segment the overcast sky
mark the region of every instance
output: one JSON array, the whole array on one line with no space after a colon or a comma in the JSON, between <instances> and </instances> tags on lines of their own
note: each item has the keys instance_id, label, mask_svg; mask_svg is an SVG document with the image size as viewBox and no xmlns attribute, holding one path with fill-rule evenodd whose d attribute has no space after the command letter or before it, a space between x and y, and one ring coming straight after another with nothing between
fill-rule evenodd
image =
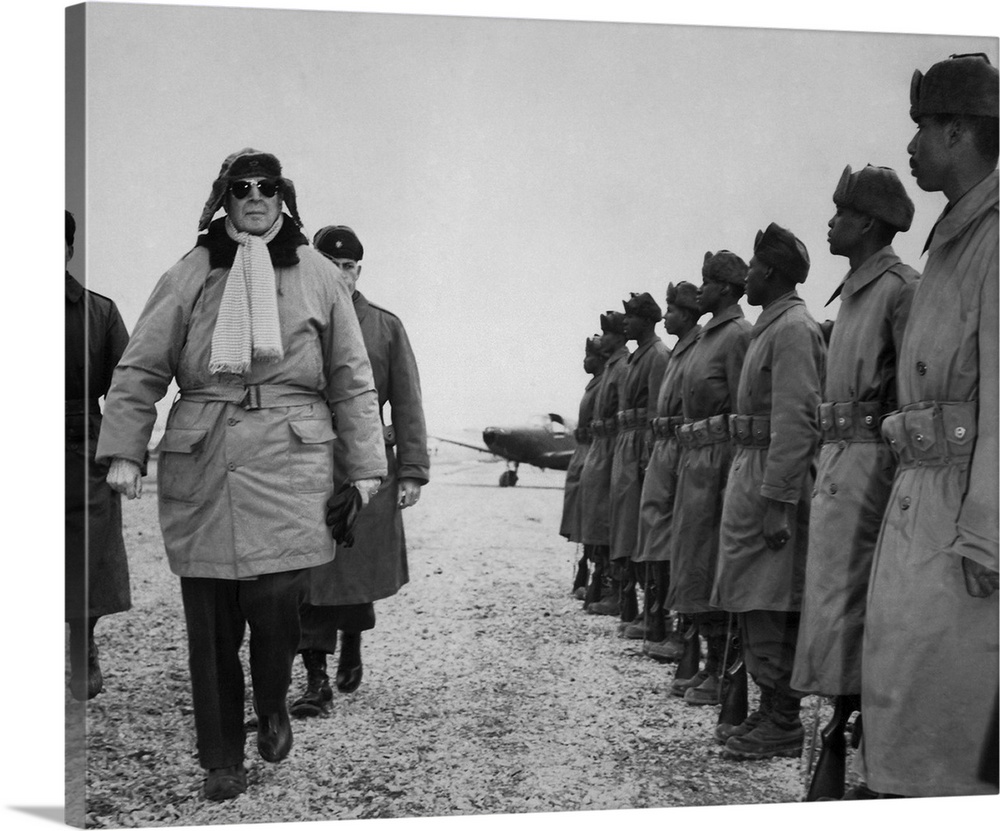
<instances>
[{"instance_id":1,"label":"overcast sky","mask_svg":"<svg viewBox=\"0 0 1000 831\"><path fill-rule=\"evenodd\" d=\"M985 51L997 64L996 37L925 36L766 29L126 4L91 4L88 13L87 108L87 194L69 194L69 205L83 220L85 242L70 269L85 275L90 287L116 299L130 330L156 281L195 241L198 216L224 156L247 145L275 153L294 182L307 237L327 223L351 224L366 247L360 289L373 301L401 315L417 355L432 434L520 421L534 413L558 411L573 419L587 378L582 369L583 345L606 309L620 309L631 291L648 291L662 304L669 281L699 281L704 252L727 247L749 260L756 231L775 220L805 241L814 265L801 291L816 318L834 318L837 306L823 307L848 265L825 248L832 192L845 165L885 164L898 170L918 207L912 231L897 238L899 255L920 270L922 245L944 202L939 194L920 193L908 173L906 146L914 130L907 108L911 73L955 52Z\"/></svg>"}]
</instances>

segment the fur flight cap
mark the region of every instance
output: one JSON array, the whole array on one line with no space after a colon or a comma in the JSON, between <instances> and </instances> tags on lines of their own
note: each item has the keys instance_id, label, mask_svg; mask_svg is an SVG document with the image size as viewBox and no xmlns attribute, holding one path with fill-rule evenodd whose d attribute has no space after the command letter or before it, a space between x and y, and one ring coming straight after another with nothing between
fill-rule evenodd
<instances>
[{"instance_id":1,"label":"fur flight cap","mask_svg":"<svg viewBox=\"0 0 1000 831\"><path fill-rule=\"evenodd\" d=\"M934 64L925 75L916 69L911 79L910 96L910 116L915 121L926 115L949 114L976 116L998 117L998 93L1000 89L998 69L990 64L988 57L982 53L952 55L949 59Z\"/></svg>"},{"instance_id":2,"label":"fur flight cap","mask_svg":"<svg viewBox=\"0 0 1000 831\"><path fill-rule=\"evenodd\" d=\"M624 325L624 314L620 312L610 310L600 316L600 320L602 332L623 335L625 334Z\"/></svg>"},{"instance_id":3,"label":"fur flight cap","mask_svg":"<svg viewBox=\"0 0 1000 831\"><path fill-rule=\"evenodd\" d=\"M705 253L702 270L702 276L704 280L728 283L742 287L745 285L748 266L739 256L728 250L723 249L713 254L711 251Z\"/></svg>"},{"instance_id":4,"label":"fur flight cap","mask_svg":"<svg viewBox=\"0 0 1000 831\"><path fill-rule=\"evenodd\" d=\"M633 316L656 322L660 320L663 316L662 310L650 294L647 292L640 293L632 292L629 299L623 302L624 310L626 316Z\"/></svg>"},{"instance_id":5,"label":"fur flight cap","mask_svg":"<svg viewBox=\"0 0 1000 831\"><path fill-rule=\"evenodd\" d=\"M282 177L280 162L274 155L247 147L228 156L223 162L218 175L212 185L210 196L206 202L199 221L198 231L207 229L218 210L223 207L228 187L234 181L245 178L269 178L277 181L282 199L297 226L303 227L297 211L295 188L293 182L289 179Z\"/></svg>"},{"instance_id":6,"label":"fur flight cap","mask_svg":"<svg viewBox=\"0 0 1000 831\"><path fill-rule=\"evenodd\" d=\"M669 283L666 294L666 302L668 306L675 306L689 311L694 313L696 317L700 315L700 309L698 301L698 288L693 284L687 281L681 281L677 284Z\"/></svg>"},{"instance_id":7,"label":"fur flight cap","mask_svg":"<svg viewBox=\"0 0 1000 831\"><path fill-rule=\"evenodd\" d=\"M354 231L349 226L325 226L315 233L313 240L313 245L316 250L331 258L352 260L359 263L363 257L363 246Z\"/></svg>"},{"instance_id":8,"label":"fur flight cap","mask_svg":"<svg viewBox=\"0 0 1000 831\"><path fill-rule=\"evenodd\" d=\"M870 164L853 174L850 165L846 166L833 195L833 201L837 207L846 207L883 221L892 227L903 232L909 230L914 214L914 205L895 171L887 167L877 167Z\"/></svg>"},{"instance_id":9,"label":"fur flight cap","mask_svg":"<svg viewBox=\"0 0 1000 831\"><path fill-rule=\"evenodd\" d=\"M601 336L596 334L587 338L585 344L585 354L589 356L604 357L605 353L602 349L602 344L603 340Z\"/></svg>"},{"instance_id":10,"label":"fur flight cap","mask_svg":"<svg viewBox=\"0 0 1000 831\"><path fill-rule=\"evenodd\" d=\"M810 266L810 262L806 246L789 231L772 222L764 231L758 231L754 243L754 255L762 262L798 283L805 282Z\"/></svg>"}]
</instances>

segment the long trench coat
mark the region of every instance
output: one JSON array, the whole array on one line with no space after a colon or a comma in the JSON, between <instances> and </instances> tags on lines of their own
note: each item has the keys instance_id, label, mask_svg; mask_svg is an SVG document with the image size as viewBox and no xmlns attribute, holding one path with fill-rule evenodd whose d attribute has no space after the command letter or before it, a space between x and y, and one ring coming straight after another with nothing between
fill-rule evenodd
<instances>
[{"instance_id":1,"label":"long trench coat","mask_svg":"<svg viewBox=\"0 0 1000 831\"><path fill-rule=\"evenodd\" d=\"M398 483L401 478L414 479L422 485L428 483L430 467L417 363L401 320L395 315L370 302L359 292L354 292L354 304L373 372L382 417L387 403L390 407L392 424L384 429L388 474L376 495L360 513L354 529L355 543L350 547L339 547L334 561L311 569L308 602L314 605L349 605L367 603L393 595L408 581L407 551L401 509L398 503ZM334 457L339 460L346 449L338 439Z\"/></svg>"},{"instance_id":2,"label":"long trench coat","mask_svg":"<svg viewBox=\"0 0 1000 831\"><path fill-rule=\"evenodd\" d=\"M587 384L579 406L577 444L570 459L565 479L563 509L559 533L571 542L579 543L583 541L582 526L580 482L584 465L592 438L589 432L589 424L592 418L596 398L604 368L602 366L596 371ZM587 436L587 440L581 440L581 436Z\"/></svg>"},{"instance_id":3,"label":"long trench coat","mask_svg":"<svg viewBox=\"0 0 1000 831\"><path fill-rule=\"evenodd\" d=\"M938 796L996 792L996 787L978 780L977 767L998 684L998 593L984 599L968 595L963 576L962 557L998 570L998 340L998 175L996 169L944 213L934 229L899 354L898 397L903 414L885 419L882 432L904 450L895 477L876 550L869 588L862 661L863 754L869 788L912 796ZM954 402L953 406L927 409L920 402Z\"/></svg>"},{"instance_id":4,"label":"long trench coat","mask_svg":"<svg viewBox=\"0 0 1000 831\"><path fill-rule=\"evenodd\" d=\"M669 560L669 552L677 477L679 450L676 435L672 432L666 436L655 435L642 484L639 519L639 535L634 560L644 562L661 562ZM654 407L650 408L649 418L681 417L681 399L692 349L702 328L696 325L681 337L675 345L660 384Z\"/></svg>"},{"instance_id":5,"label":"long trench coat","mask_svg":"<svg viewBox=\"0 0 1000 831\"><path fill-rule=\"evenodd\" d=\"M586 545L609 546L611 537L610 526L610 494L611 472L614 456L615 436L594 434L588 449L580 479L581 542ZM618 409L618 378L625 370L629 351L623 346L609 357L605 365L594 403L593 420L614 420Z\"/></svg>"},{"instance_id":6,"label":"long trench coat","mask_svg":"<svg viewBox=\"0 0 1000 831\"><path fill-rule=\"evenodd\" d=\"M766 611L800 611L807 548L809 509L814 473L815 454L819 436L817 408L820 401L826 348L819 327L795 292L790 292L763 309L751 332L751 340L741 371L736 404L737 414L762 418L770 433L759 438L767 442L766 446L737 444L725 492L720 535L720 550L710 605L729 612ZM762 521L768 498L796 506L789 540L780 550L770 550L764 542Z\"/></svg>"},{"instance_id":7,"label":"long trench coat","mask_svg":"<svg viewBox=\"0 0 1000 831\"><path fill-rule=\"evenodd\" d=\"M710 601L716 572L723 501L733 449L728 440L683 447L678 465L677 495L674 507L674 533L671 540L671 576L667 602L668 607L684 614L712 611ZM739 305L734 304L716 314L706 323L689 359L682 402L685 423L689 424L718 416L722 424L735 405L742 366L750 340L751 326Z\"/></svg>"},{"instance_id":8,"label":"long trench coat","mask_svg":"<svg viewBox=\"0 0 1000 831\"><path fill-rule=\"evenodd\" d=\"M208 365L215 322L232 259L212 265L215 250L199 244L162 276L149 298L114 376L107 400L97 455L100 462L117 457L143 462L156 416L155 406L175 377L181 393L172 406L158 451L158 502L161 528L171 570L181 577L239 579L309 567L334 559L334 543L325 522L325 503L333 491L333 430L330 414L332 408L346 452L341 471L350 479L384 477L387 469L371 369L351 299L333 264L311 249L286 215L281 233L268 246L272 253L287 242L292 259L275 267L279 321L284 357L275 363L254 363L244 376L209 374ZM213 221L208 234L218 236L222 220Z\"/></svg>"},{"instance_id":9,"label":"long trench coat","mask_svg":"<svg viewBox=\"0 0 1000 831\"><path fill-rule=\"evenodd\" d=\"M67 620L106 615L131 609L128 563L122 534L120 497L106 483L107 465L96 463L95 456L102 418L98 399L107 394L114 368L128 343L128 333L115 303L111 299L86 289L67 272L66 277L65 343L65 614Z\"/></svg>"},{"instance_id":10,"label":"long trench coat","mask_svg":"<svg viewBox=\"0 0 1000 831\"><path fill-rule=\"evenodd\" d=\"M649 447L650 433L647 415L635 429L622 429L621 424L616 438L611 474L610 506L611 558L631 560L637 551L639 528L639 511L644 471L649 459ZM654 337L632 352L627 360L625 372L619 381L619 412L649 408L655 399L671 353L669 349L658 336Z\"/></svg>"},{"instance_id":11,"label":"long trench coat","mask_svg":"<svg viewBox=\"0 0 1000 831\"><path fill-rule=\"evenodd\" d=\"M821 423L823 434L810 513L809 546L802 610L791 686L807 694L859 695L861 691L861 652L867 589L873 554L896 466L891 449L878 432L879 418L896 408L896 360L919 273L902 263L891 247L885 247L847 275L835 293L843 299L829 344ZM864 402L864 413L855 405Z\"/></svg>"}]
</instances>

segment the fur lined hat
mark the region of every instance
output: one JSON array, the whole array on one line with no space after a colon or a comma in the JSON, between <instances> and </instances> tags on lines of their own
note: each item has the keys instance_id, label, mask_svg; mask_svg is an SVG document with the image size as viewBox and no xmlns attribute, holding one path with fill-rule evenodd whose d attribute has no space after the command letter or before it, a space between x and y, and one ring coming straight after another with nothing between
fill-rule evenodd
<instances>
[{"instance_id":1,"label":"fur lined hat","mask_svg":"<svg viewBox=\"0 0 1000 831\"><path fill-rule=\"evenodd\" d=\"M952 55L949 59L936 63L924 74L916 69L911 79L910 98L910 116L915 121L924 115L953 114L998 118L998 93L1000 89L998 69L990 64L988 57L982 53Z\"/></svg>"},{"instance_id":2,"label":"fur lined hat","mask_svg":"<svg viewBox=\"0 0 1000 831\"><path fill-rule=\"evenodd\" d=\"M704 280L728 283L743 287L745 284L748 266L739 256L728 250L722 249L714 254L710 251L705 254L702 270L702 276Z\"/></svg>"},{"instance_id":3,"label":"fur lined hat","mask_svg":"<svg viewBox=\"0 0 1000 831\"><path fill-rule=\"evenodd\" d=\"M228 156L223 162L218 175L212 185L211 193L203 208L198 227L199 232L207 229L218 210L223 207L228 187L234 181L244 178L271 178L276 180L279 185L282 199L297 226L303 227L297 211L295 189L292 180L282 177L280 162L274 155L247 147Z\"/></svg>"},{"instance_id":4,"label":"fur lined hat","mask_svg":"<svg viewBox=\"0 0 1000 831\"><path fill-rule=\"evenodd\" d=\"M600 320L602 332L623 335L625 334L624 325L624 314L620 312L610 310L600 316Z\"/></svg>"},{"instance_id":5,"label":"fur lined hat","mask_svg":"<svg viewBox=\"0 0 1000 831\"><path fill-rule=\"evenodd\" d=\"M663 313L660 307L648 292L638 293L632 291L629 300L623 301L623 304L626 316L633 316L642 318L656 322L663 318Z\"/></svg>"},{"instance_id":6,"label":"fur lined hat","mask_svg":"<svg viewBox=\"0 0 1000 831\"><path fill-rule=\"evenodd\" d=\"M805 282L810 266L810 262L806 246L790 232L775 223L770 223L765 231L758 230L754 245L754 255L762 262L799 283Z\"/></svg>"},{"instance_id":7,"label":"fur lined hat","mask_svg":"<svg viewBox=\"0 0 1000 831\"><path fill-rule=\"evenodd\" d=\"M895 171L887 167L877 167L869 164L859 172L853 174L850 165L846 166L833 195L833 201L837 207L846 207L881 220L899 231L906 232L910 227L914 213L914 205Z\"/></svg>"},{"instance_id":8,"label":"fur lined hat","mask_svg":"<svg viewBox=\"0 0 1000 831\"><path fill-rule=\"evenodd\" d=\"M605 357L605 353L602 349L602 337L596 334L587 338L585 344L585 354L589 356L593 356L601 358Z\"/></svg>"},{"instance_id":9,"label":"fur lined hat","mask_svg":"<svg viewBox=\"0 0 1000 831\"><path fill-rule=\"evenodd\" d=\"M668 306L675 306L689 311L694 313L696 317L700 315L700 309L698 301L698 288L693 284L686 281L682 281L676 284L669 283L666 294L666 302Z\"/></svg>"},{"instance_id":10,"label":"fur lined hat","mask_svg":"<svg viewBox=\"0 0 1000 831\"><path fill-rule=\"evenodd\" d=\"M358 237L349 226L326 226L322 228L314 235L313 242L314 248L329 257L340 259L348 259L359 263L363 257L363 247Z\"/></svg>"}]
</instances>

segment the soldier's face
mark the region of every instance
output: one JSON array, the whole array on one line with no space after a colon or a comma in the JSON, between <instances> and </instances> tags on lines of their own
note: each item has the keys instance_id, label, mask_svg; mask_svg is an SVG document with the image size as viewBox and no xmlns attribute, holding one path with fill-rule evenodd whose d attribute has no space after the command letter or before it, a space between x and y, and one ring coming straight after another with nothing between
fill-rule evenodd
<instances>
[{"instance_id":1,"label":"soldier's face","mask_svg":"<svg viewBox=\"0 0 1000 831\"><path fill-rule=\"evenodd\" d=\"M712 280L704 280L698 291L698 299L699 309L702 314L713 314L718 310L722 296L725 290L725 284Z\"/></svg>"},{"instance_id":2,"label":"soldier's face","mask_svg":"<svg viewBox=\"0 0 1000 831\"><path fill-rule=\"evenodd\" d=\"M687 316L684 310L672 304L668 304L666 313L664 317L664 323L667 333L673 335L678 335L683 331Z\"/></svg>"},{"instance_id":3,"label":"soldier's face","mask_svg":"<svg viewBox=\"0 0 1000 831\"><path fill-rule=\"evenodd\" d=\"M750 260L746 283L746 300L750 305L757 306L763 305L767 287L766 280L769 267L754 256Z\"/></svg>"},{"instance_id":4,"label":"soldier's face","mask_svg":"<svg viewBox=\"0 0 1000 831\"><path fill-rule=\"evenodd\" d=\"M354 294L361 270L361 265L354 260L343 258L336 258L328 257L338 268L342 276L350 294Z\"/></svg>"},{"instance_id":5,"label":"soldier's face","mask_svg":"<svg viewBox=\"0 0 1000 831\"><path fill-rule=\"evenodd\" d=\"M851 208L840 206L828 223L829 230L827 239L831 253L835 255L848 256L862 243L865 227L869 221L867 216Z\"/></svg>"},{"instance_id":6,"label":"soldier's face","mask_svg":"<svg viewBox=\"0 0 1000 831\"><path fill-rule=\"evenodd\" d=\"M626 314L624 318L624 323L625 335L628 340L637 340L642 331L646 321L635 315Z\"/></svg>"},{"instance_id":7,"label":"soldier's face","mask_svg":"<svg viewBox=\"0 0 1000 831\"><path fill-rule=\"evenodd\" d=\"M949 146L950 121L942 123L930 116L921 116L917 122L917 130L907 147L911 172L921 189L927 191L941 191L943 187L950 160Z\"/></svg>"},{"instance_id":8,"label":"soldier's face","mask_svg":"<svg viewBox=\"0 0 1000 831\"><path fill-rule=\"evenodd\" d=\"M248 177L244 182L252 183L245 195L239 198L230 190L226 200L226 212L237 231L263 236L273 225L281 211L282 199L280 190L274 191L270 197L264 196L257 183L268 180L253 179Z\"/></svg>"}]
</instances>

